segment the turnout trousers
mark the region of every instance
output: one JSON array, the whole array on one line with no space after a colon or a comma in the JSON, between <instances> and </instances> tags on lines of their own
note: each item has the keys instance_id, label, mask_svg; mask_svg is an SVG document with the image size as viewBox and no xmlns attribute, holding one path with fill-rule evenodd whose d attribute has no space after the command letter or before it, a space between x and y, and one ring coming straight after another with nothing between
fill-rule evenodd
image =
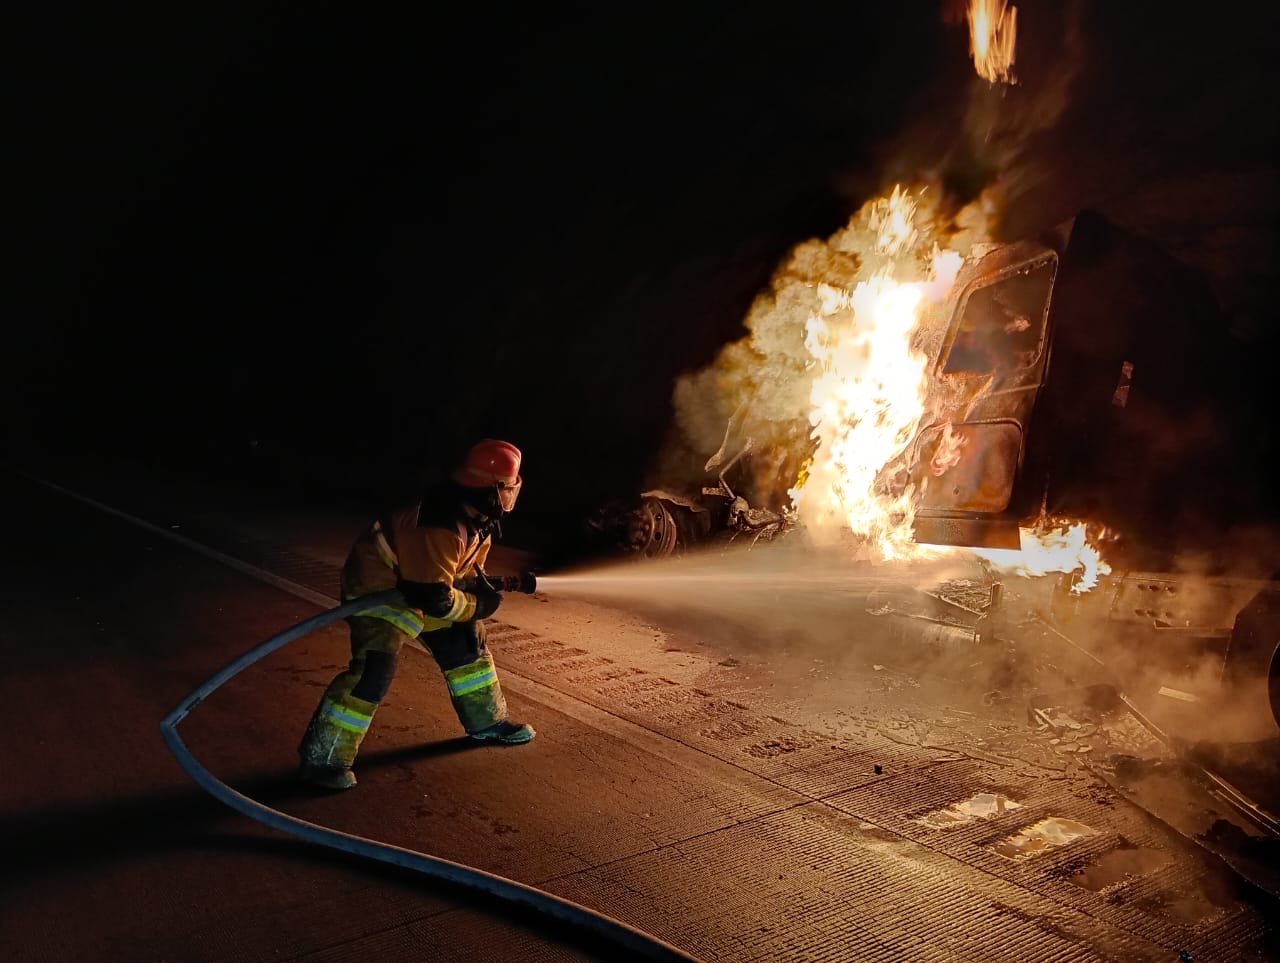
<instances>
[{"instance_id":1,"label":"turnout trousers","mask_svg":"<svg viewBox=\"0 0 1280 963\"><path fill-rule=\"evenodd\" d=\"M352 656L348 667L331 681L311 719L298 750L303 764L328 769L347 769L351 767L379 705L392 683L403 644L414 638L389 621L379 617L357 616L349 617ZM421 633L418 638L434 658L444 676L455 712L467 733L476 733L507 719L507 709L493 661L487 647L483 623L473 620Z\"/></svg>"}]
</instances>

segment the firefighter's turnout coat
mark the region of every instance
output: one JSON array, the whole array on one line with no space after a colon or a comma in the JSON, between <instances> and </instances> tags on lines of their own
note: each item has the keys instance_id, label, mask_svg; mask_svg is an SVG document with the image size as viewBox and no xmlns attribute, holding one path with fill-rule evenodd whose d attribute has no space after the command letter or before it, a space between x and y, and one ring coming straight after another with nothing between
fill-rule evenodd
<instances>
[{"instance_id":1,"label":"firefighter's turnout coat","mask_svg":"<svg viewBox=\"0 0 1280 963\"><path fill-rule=\"evenodd\" d=\"M446 486L428 492L423 500L376 520L354 542L342 571L341 591L344 601L399 587L406 600L402 603L372 605L350 617L352 657L348 668L333 680L316 710L299 750L304 764L349 769L376 710L392 681L400 648L408 640L419 638L440 665L458 718L468 733L478 732L506 719L507 711L493 660L486 646L483 623L476 619L477 597L456 584L483 571L492 540L483 518L470 515L456 489Z\"/></svg>"}]
</instances>

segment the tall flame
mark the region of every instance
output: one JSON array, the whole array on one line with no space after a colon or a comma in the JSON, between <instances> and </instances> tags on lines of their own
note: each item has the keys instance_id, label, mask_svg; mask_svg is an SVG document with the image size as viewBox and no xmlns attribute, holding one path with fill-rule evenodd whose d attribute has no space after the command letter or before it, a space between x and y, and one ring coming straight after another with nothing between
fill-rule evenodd
<instances>
[{"instance_id":1,"label":"tall flame","mask_svg":"<svg viewBox=\"0 0 1280 963\"><path fill-rule=\"evenodd\" d=\"M969 0L968 19L970 38L970 51L977 74L989 82L1011 84L1016 82L1012 70L1015 58L1017 9L1008 5L1008 0Z\"/></svg>"},{"instance_id":2,"label":"tall flame","mask_svg":"<svg viewBox=\"0 0 1280 963\"><path fill-rule=\"evenodd\" d=\"M680 425L693 451L750 450L754 467L746 475L747 492L774 506L789 498L800 522L814 542L842 541L851 532L875 556L901 559L965 551L918 544L912 539L917 493L907 481L921 473L906 463L926 410L931 346L966 253L987 240L991 203L986 197L947 218L936 209L934 193L896 189L889 195L868 203L837 234L798 245L779 268L746 317L747 337L724 348L712 366L678 381L674 400ZM1022 532L1022 551L983 551L978 553L1000 569L1025 575L1080 571L1074 589L1084 592L1109 570L1082 523L1047 517ZM939 477L967 456L968 435L946 420L925 475ZM812 431L796 430L807 421Z\"/></svg>"},{"instance_id":3,"label":"tall flame","mask_svg":"<svg viewBox=\"0 0 1280 963\"><path fill-rule=\"evenodd\" d=\"M913 437L924 410L927 357L911 343L924 306L945 299L963 261L957 252L942 250L936 245L924 256L916 224L917 200L897 187L890 196L865 207L861 230L872 237L871 251L852 289L820 282L818 306L805 325L805 346L814 362L810 392L812 438L819 444L802 482L791 493L799 518L818 537L847 528L876 545L886 558L902 557L920 551L912 540L913 492L909 489L895 495L876 487L880 471L900 456Z\"/></svg>"}]
</instances>

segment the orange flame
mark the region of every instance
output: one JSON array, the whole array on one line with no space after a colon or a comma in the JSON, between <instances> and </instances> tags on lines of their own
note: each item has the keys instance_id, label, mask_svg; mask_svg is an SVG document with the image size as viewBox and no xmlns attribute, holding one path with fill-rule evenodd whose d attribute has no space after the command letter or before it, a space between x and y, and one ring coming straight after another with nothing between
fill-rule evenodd
<instances>
[{"instance_id":1,"label":"orange flame","mask_svg":"<svg viewBox=\"0 0 1280 963\"><path fill-rule=\"evenodd\" d=\"M1083 593L1094 587L1100 575L1111 573L1111 566L1102 559L1100 550L1092 540L1086 524L1082 522L1056 521L1046 530L1020 528L1021 549L1017 550L973 550L1006 574L1037 577L1053 572L1081 572L1071 588L1073 593Z\"/></svg>"},{"instance_id":2,"label":"orange flame","mask_svg":"<svg viewBox=\"0 0 1280 963\"><path fill-rule=\"evenodd\" d=\"M963 262L959 253L941 250L936 243L926 251L917 225L918 199L897 187L890 196L868 205L851 231L867 252L852 288L823 283L817 285L818 306L805 325L805 346L813 360L809 397L811 436L819 445L805 477L790 491L797 513L810 532L821 536L847 529L875 544L886 559L915 555L924 551L912 540L913 490L890 496L876 487L880 471L901 455L913 437L924 410L927 356L913 345L912 337L926 305L944 300Z\"/></svg>"},{"instance_id":3,"label":"orange flame","mask_svg":"<svg viewBox=\"0 0 1280 963\"><path fill-rule=\"evenodd\" d=\"M908 463L927 400L932 338L947 309L964 256L989 237L988 220L997 212L986 195L960 211L945 210L937 192L899 188L866 204L835 235L798 244L780 266L745 318L749 336L724 348L712 366L678 381L674 400L680 427L693 450L713 451L730 437L752 444L762 470L747 480L768 505L788 500L807 535L817 543L848 545L851 534L866 557L895 559L933 557L950 550L915 542L913 533L917 496Z\"/></svg>"},{"instance_id":4,"label":"orange flame","mask_svg":"<svg viewBox=\"0 0 1280 963\"><path fill-rule=\"evenodd\" d=\"M1012 70L1015 56L1016 38L1016 7L1008 6L1008 0L969 0L968 19L970 38L970 51L977 74L992 84L999 83L1011 84L1016 82Z\"/></svg>"}]
</instances>

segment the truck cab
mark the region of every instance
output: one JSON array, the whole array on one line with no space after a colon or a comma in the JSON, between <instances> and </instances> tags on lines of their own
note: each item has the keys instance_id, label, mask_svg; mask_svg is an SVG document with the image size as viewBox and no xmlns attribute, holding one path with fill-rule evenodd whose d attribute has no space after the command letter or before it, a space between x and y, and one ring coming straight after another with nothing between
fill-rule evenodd
<instances>
[{"instance_id":1,"label":"truck cab","mask_svg":"<svg viewBox=\"0 0 1280 963\"><path fill-rule=\"evenodd\" d=\"M1268 515L1272 494L1260 414L1242 389L1256 360L1235 341L1206 281L1157 247L1095 215L1084 212L1043 237L980 250L965 264L949 302L922 326L921 346L931 360L926 412L910 448L901 481L914 483L917 492L916 541L995 548L1018 548L1018 526L1038 517L1081 519L1118 534L1114 564L1165 567L1183 552L1212 550L1226 529Z\"/></svg>"},{"instance_id":2,"label":"truck cab","mask_svg":"<svg viewBox=\"0 0 1280 963\"><path fill-rule=\"evenodd\" d=\"M1090 593L1071 593L1069 574L1042 612L1058 630L1112 664L1118 655L1156 666L1180 693L1206 683L1250 692L1260 686L1280 724L1280 582L1275 581L1275 559L1241 550L1237 531L1261 531L1274 514L1270 435L1250 382L1265 375L1266 359L1251 356L1232 336L1205 281L1161 250L1099 217L1085 212L1042 238L978 250L967 262L948 301L922 325L920 346L931 360L925 415L895 478L884 483L916 486L914 533L917 542L979 548L1019 548L1019 530L1045 520L1083 521L1109 535L1106 556L1115 573Z\"/></svg>"}]
</instances>

